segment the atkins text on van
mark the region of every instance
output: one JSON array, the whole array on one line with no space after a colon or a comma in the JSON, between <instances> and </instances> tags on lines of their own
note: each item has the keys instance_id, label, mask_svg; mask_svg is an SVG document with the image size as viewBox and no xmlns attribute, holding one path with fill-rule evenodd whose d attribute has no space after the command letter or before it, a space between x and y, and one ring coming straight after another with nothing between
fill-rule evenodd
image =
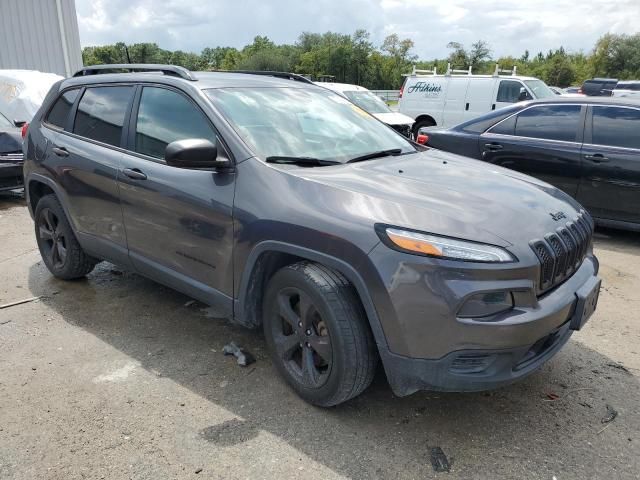
<instances>
[{"instance_id":1,"label":"atkins text on van","mask_svg":"<svg viewBox=\"0 0 640 480\"><path fill-rule=\"evenodd\" d=\"M434 94L440 93L442 89L441 85L434 84L420 81L413 85L408 88L408 93L413 93L414 91L419 92L425 92L429 93Z\"/></svg>"}]
</instances>

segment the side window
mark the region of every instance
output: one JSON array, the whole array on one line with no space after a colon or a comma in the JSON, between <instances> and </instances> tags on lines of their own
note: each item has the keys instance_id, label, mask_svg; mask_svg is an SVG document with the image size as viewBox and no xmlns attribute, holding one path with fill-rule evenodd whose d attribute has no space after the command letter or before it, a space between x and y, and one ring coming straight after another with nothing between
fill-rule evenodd
<instances>
[{"instance_id":1,"label":"side window","mask_svg":"<svg viewBox=\"0 0 640 480\"><path fill-rule=\"evenodd\" d=\"M520 89L524 88L523 84L517 81L511 80L502 80L499 85L496 102L514 103L519 101Z\"/></svg>"},{"instance_id":2,"label":"side window","mask_svg":"<svg viewBox=\"0 0 640 480\"><path fill-rule=\"evenodd\" d=\"M531 108L524 111L517 116L515 135L519 136L543 139L575 142L577 137L580 121L581 105L544 105Z\"/></svg>"},{"instance_id":3,"label":"side window","mask_svg":"<svg viewBox=\"0 0 640 480\"><path fill-rule=\"evenodd\" d=\"M111 86L109 87L97 87L87 88L78 106L74 124L73 133L91 139L115 146L120 146L122 131L125 115L133 90L131 86Z\"/></svg>"},{"instance_id":4,"label":"side window","mask_svg":"<svg viewBox=\"0 0 640 480\"><path fill-rule=\"evenodd\" d=\"M49 112L45 121L48 123L61 128L65 127L69 114L78 94L79 90L74 88L73 90L69 90L64 93L58 98Z\"/></svg>"},{"instance_id":5,"label":"side window","mask_svg":"<svg viewBox=\"0 0 640 480\"><path fill-rule=\"evenodd\" d=\"M135 141L135 151L155 158L164 159L165 149L168 144L174 141L195 138L203 138L215 142L217 137L208 120L200 110L182 94L164 88L146 87L142 91L136 124Z\"/></svg>"},{"instance_id":6,"label":"side window","mask_svg":"<svg viewBox=\"0 0 640 480\"><path fill-rule=\"evenodd\" d=\"M514 135L515 128L516 122L516 116L514 115L491 128L488 133L498 134L505 135Z\"/></svg>"},{"instance_id":7,"label":"side window","mask_svg":"<svg viewBox=\"0 0 640 480\"><path fill-rule=\"evenodd\" d=\"M593 111L592 144L601 145L630 148L640 149L640 137L638 133L640 130L640 110L632 108L610 107L600 107L594 106Z\"/></svg>"}]
</instances>

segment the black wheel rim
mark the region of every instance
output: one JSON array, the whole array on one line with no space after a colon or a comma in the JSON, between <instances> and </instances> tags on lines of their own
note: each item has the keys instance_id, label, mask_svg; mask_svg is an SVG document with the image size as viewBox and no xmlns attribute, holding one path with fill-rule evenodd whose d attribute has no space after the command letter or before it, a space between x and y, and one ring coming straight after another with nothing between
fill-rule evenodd
<instances>
[{"instance_id":1,"label":"black wheel rim","mask_svg":"<svg viewBox=\"0 0 640 480\"><path fill-rule=\"evenodd\" d=\"M291 287L280 290L277 296L277 308L276 317L272 323L272 336L276 352L290 375L298 382L309 388L318 388L325 384L331 371L333 352L328 326L319 311L310 299L309 295L299 289Z\"/></svg>"},{"instance_id":2,"label":"black wheel rim","mask_svg":"<svg viewBox=\"0 0 640 480\"><path fill-rule=\"evenodd\" d=\"M66 262L67 254L67 244L65 234L61 231L59 219L50 209L44 208L40 213L38 224L38 234L41 241L42 251L43 255L49 263L55 268L62 268Z\"/></svg>"}]
</instances>

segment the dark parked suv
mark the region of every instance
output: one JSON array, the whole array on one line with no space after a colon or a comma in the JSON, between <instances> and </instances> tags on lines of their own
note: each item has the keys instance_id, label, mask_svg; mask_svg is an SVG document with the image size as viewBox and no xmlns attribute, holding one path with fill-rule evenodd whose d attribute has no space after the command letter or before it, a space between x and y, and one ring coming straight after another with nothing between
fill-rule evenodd
<instances>
[{"instance_id":1,"label":"dark parked suv","mask_svg":"<svg viewBox=\"0 0 640 480\"><path fill-rule=\"evenodd\" d=\"M290 74L283 77L223 72L193 73L178 67L129 65L88 68L54 86L27 131L25 171L26 188L40 250L46 266L57 278L72 279L87 275L100 260L111 261L215 306L243 326L262 327L276 367L305 400L321 406L335 405L359 394L369 385L380 358L391 386L399 396L423 389L458 391L490 389L527 376L555 354L593 313L599 292L598 263L592 252L592 218L573 199L547 184L527 176L414 144L342 97ZM146 70L150 72L105 73L115 69Z\"/></svg>"}]
</instances>

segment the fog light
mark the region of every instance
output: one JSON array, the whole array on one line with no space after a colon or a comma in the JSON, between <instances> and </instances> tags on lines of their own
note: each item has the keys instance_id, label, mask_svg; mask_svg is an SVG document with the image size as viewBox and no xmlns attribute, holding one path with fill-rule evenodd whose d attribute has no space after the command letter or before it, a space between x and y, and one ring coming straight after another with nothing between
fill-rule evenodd
<instances>
[{"instance_id":1,"label":"fog light","mask_svg":"<svg viewBox=\"0 0 640 480\"><path fill-rule=\"evenodd\" d=\"M471 296L462 306L458 313L458 317L465 318L478 318L491 316L511 309L514 305L512 292L508 291L500 291L498 292L481 293Z\"/></svg>"}]
</instances>

